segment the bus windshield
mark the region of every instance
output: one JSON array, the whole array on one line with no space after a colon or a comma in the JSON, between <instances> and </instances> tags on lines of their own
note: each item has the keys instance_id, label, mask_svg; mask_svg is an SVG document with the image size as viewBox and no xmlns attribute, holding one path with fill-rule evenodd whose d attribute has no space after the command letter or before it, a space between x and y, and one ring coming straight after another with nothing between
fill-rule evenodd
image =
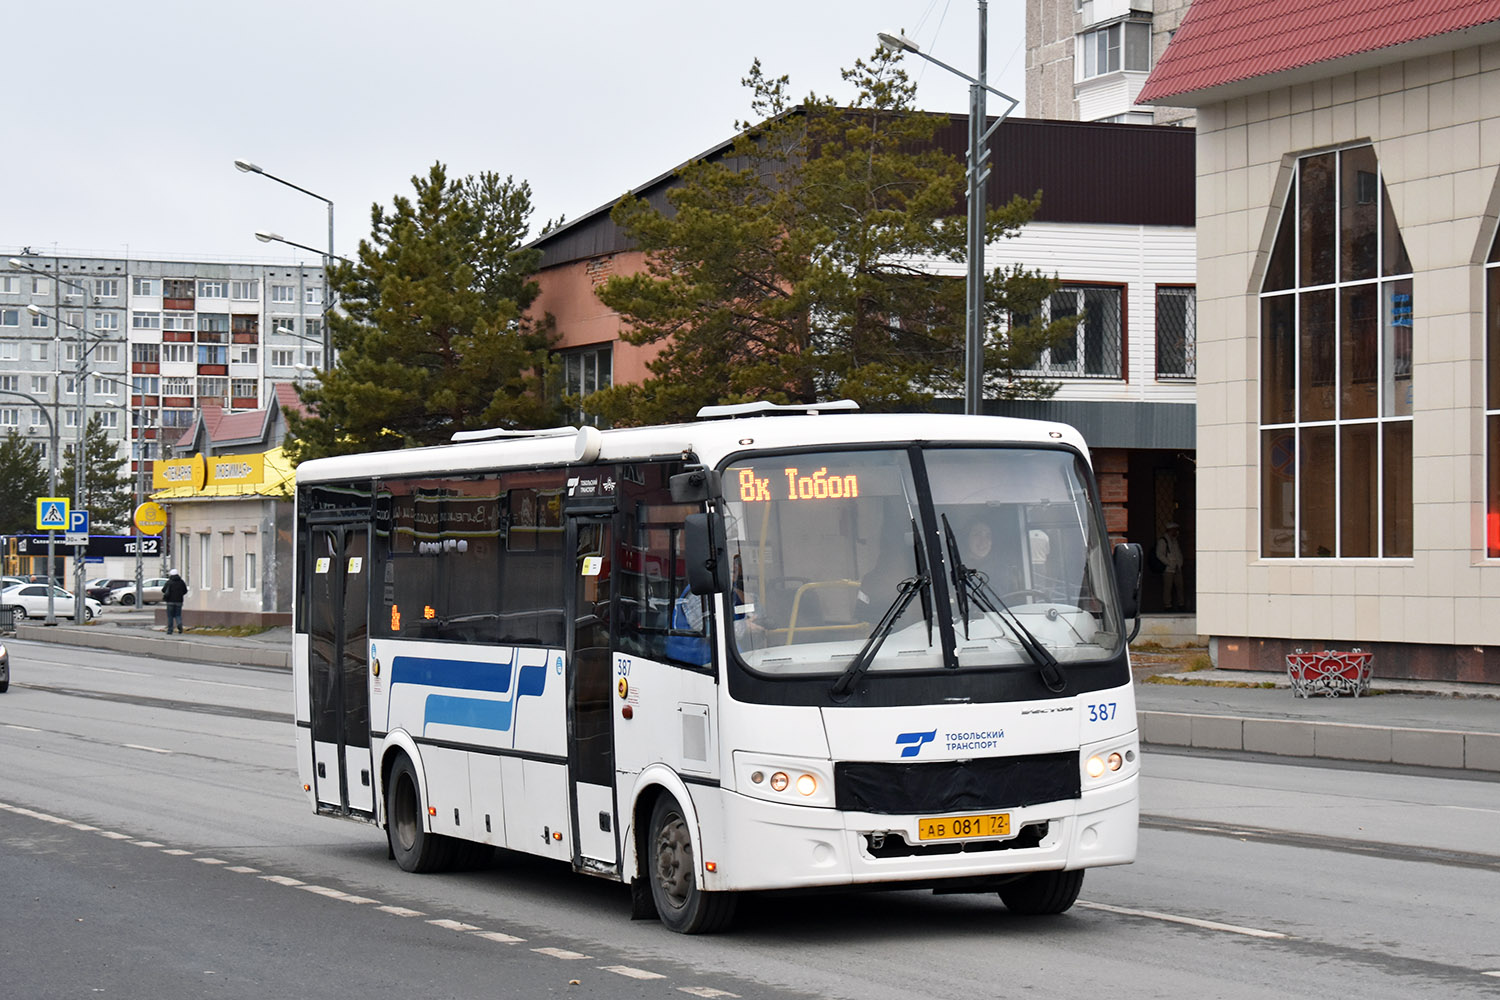
<instances>
[{"instance_id":1,"label":"bus windshield","mask_svg":"<svg viewBox=\"0 0 1500 1000\"><path fill-rule=\"evenodd\" d=\"M1031 667L1047 656L1062 664L1102 660L1116 655L1122 636L1109 557L1082 459L1069 450L1041 448L927 446L923 448L802 453L750 458L728 466L723 476L734 587L732 645L749 669L767 676L843 673L884 622L861 671L938 670L951 663L963 668ZM948 607L947 622L934 621L938 607Z\"/></svg>"}]
</instances>

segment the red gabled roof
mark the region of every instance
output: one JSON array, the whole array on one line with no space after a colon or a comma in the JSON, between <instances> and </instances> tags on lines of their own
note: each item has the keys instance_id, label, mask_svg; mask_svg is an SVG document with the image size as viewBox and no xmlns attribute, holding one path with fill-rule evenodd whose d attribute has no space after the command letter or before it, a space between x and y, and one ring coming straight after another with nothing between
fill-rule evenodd
<instances>
[{"instance_id":1,"label":"red gabled roof","mask_svg":"<svg viewBox=\"0 0 1500 1000\"><path fill-rule=\"evenodd\" d=\"M1141 91L1137 103L1196 103L1171 99L1240 82L1411 43L1500 21L1500 0L1193 0L1183 21Z\"/></svg>"}]
</instances>

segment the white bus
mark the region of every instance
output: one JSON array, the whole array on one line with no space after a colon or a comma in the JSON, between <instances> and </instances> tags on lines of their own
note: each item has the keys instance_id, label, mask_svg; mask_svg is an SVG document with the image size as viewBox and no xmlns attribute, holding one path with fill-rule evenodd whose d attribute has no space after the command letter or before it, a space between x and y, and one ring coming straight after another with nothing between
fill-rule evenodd
<instances>
[{"instance_id":1,"label":"white bus","mask_svg":"<svg viewBox=\"0 0 1500 1000\"><path fill-rule=\"evenodd\" d=\"M1131 863L1137 849L1139 748L1125 624L1137 614L1140 547L1109 544L1083 439L1070 426L993 417L857 414L850 403L792 407L709 407L691 424L600 431L594 428L459 434L452 445L309 461L297 468L295 619L296 730L301 781L317 812L382 825L399 866L416 873L478 862L496 847L543 856L631 887L632 912L687 934L723 929L741 892L857 886L996 893L1012 912L1057 913L1073 905L1086 867Z\"/></svg>"}]
</instances>

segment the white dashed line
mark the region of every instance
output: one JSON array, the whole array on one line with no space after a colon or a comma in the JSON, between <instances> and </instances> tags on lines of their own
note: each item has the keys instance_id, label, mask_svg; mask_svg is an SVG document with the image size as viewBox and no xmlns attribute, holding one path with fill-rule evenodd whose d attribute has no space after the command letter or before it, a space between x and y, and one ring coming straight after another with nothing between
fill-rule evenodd
<instances>
[{"instance_id":1,"label":"white dashed line","mask_svg":"<svg viewBox=\"0 0 1500 1000\"><path fill-rule=\"evenodd\" d=\"M710 998L723 997L734 998L738 998L739 995L710 987L687 986L685 987L678 987L678 991L699 997Z\"/></svg>"},{"instance_id":2,"label":"white dashed line","mask_svg":"<svg viewBox=\"0 0 1500 1000\"><path fill-rule=\"evenodd\" d=\"M114 840L128 840L133 839L131 835L113 831L98 830L99 835Z\"/></svg>"},{"instance_id":3,"label":"white dashed line","mask_svg":"<svg viewBox=\"0 0 1500 1000\"><path fill-rule=\"evenodd\" d=\"M403 907L392 905L381 905L376 908L383 912L402 917L421 917L426 915L423 911L419 911Z\"/></svg>"},{"instance_id":4,"label":"white dashed line","mask_svg":"<svg viewBox=\"0 0 1500 1000\"><path fill-rule=\"evenodd\" d=\"M305 891L331 898L340 899L344 898L347 894L340 890L325 886L310 884L303 884L296 887Z\"/></svg>"},{"instance_id":5,"label":"white dashed line","mask_svg":"<svg viewBox=\"0 0 1500 1000\"><path fill-rule=\"evenodd\" d=\"M286 886L300 886L306 884L301 881L293 878L277 875L262 875L261 878L274 884Z\"/></svg>"},{"instance_id":6,"label":"white dashed line","mask_svg":"<svg viewBox=\"0 0 1500 1000\"><path fill-rule=\"evenodd\" d=\"M618 965L600 967L601 971L606 971L630 978L641 980L665 979L665 975L627 966Z\"/></svg>"},{"instance_id":7,"label":"white dashed line","mask_svg":"<svg viewBox=\"0 0 1500 1000\"><path fill-rule=\"evenodd\" d=\"M163 849L162 853L173 856L191 856L193 852L187 850L167 848L168 849Z\"/></svg>"},{"instance_id":8,"label":"white dashed line","mask_svg":"<svg viewBox=\"0 0 1500 1000\"><path fill-rule=\"evenodd\" d=\"M432 919L426 921L432 925L444 929L456 931L480 931L480 927L455 920L444 918Z\"/></svg>"},{"instance_id":9,"label":"white dashed line","mask_svg":"<svg viewBox=\"0 0 1500 1000\"><path fill-rule=\"evenodd\" d=\"M124 748L135 749L165 755L171 755L174 751L145 745L129 744L122 744Z\"/></svg>"},{"instance_id":10,"label":"white dashed line","mask_svg":"<svg viewBox=\"0 0 1500 1000\"><path fill-rule=\"evenodd\" d=\"M20 731L41 733L43 730L32 727L15 724L4 724L6 728L14 729Z\"/></svg>"},{"instance_id":11,"label":"white dashed line","mask_svg":"<svg viewBox=\"0 0 1500 1000\"><path fill-rule=\"evenodd\" d=\"M224 865L228 863L220 859L205 857L198 857L193 859L197 862L208 865Z\"/></svg>"},{"instance_id":12,"label":"white dashed line","mask_svg":"<svg viewBox=\"0 0 1500 1000\"><path fill-rule=\"evenodd\" d=\"M473 935L495 942L508 944L523 943L525 939L500 932L492 931L476 931Z\"/></svg>"},{"instance_id":13,"label":"white dashed line","mask_svg":"<svg viewBox=\"0 0 1500 1000\"><path fill-rule=\"evenodd\" d=\"M246 866L229 866L226 870L233 872L247 874L255 874L259 873L259 869Z\"/></svg>"},{"instance_id":14,"label":"white dashed line","mask_svg":"<svg viewBox=\"0 0 1500 1000\"><path fill-rule=\"evenodd\" d=\"M531 949L533 952L562 960L579 960L591 958L592 956L564 949L549 947Z\"/></svg>"},{"instance_id":15,"label":"white dashed line","mask_svg":"<svg viewBox=\"0 0 1500 1000\"><path fill-rule=\"evenodd\" d=\"M159 843L147 840L136 840L131 841L132 845L145 848L160 848L165 846Z\"/></svg>"},{"instance_id":16,"label":"white dashed line","mask_svg":"<svg viewBox=\"0 0 1500 1000\"><path fill-rule=\"evenodd\" d=\"M1482 975L1493 977L1500 978L1500 970L1495 971L1491 971L1483 972Z\"/></svg>"},{"instance_id":17,"label":"white dashed line","mask_svg":"<svg viewBox=\"0 0 1500 1000\"><path fill-rule=\"evenodd\" d=\"M78 823L69 823L68 825L72 828L84 832L93 832L98 830L100 828L88 824Z\"/></svg>"},{"instance_id":18,"label":"white dashed line","mask_svg":"<svg viewBox=\"0 0 1500 1000\"><path fill-rule=\"evenodd\" d=\"M1076 905L1082 908L1191 926L1209 930L1267 939L1285 939L1288 935L1278 932L1153 911L1141 910L1119 907L1101 903L1079 901Z\"/></svg>"}]
</instances>

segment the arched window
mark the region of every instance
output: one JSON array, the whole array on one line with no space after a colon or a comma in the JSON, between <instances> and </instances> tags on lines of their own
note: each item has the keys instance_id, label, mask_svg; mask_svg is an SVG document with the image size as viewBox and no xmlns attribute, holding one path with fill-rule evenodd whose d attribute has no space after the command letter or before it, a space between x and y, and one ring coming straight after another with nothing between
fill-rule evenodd
<instances>
[{"instance_id":1,"label":"arched window","mask_svg":"<svg viewBox=\"0 0 1500 1000\"><path fill-rule=\"evenodd\" d=\"M1300 158L1260 292L1260 411L1261 555L1267 558L1340 558L1409 557L1412 553L1412 358L1413 330L1412 269L1370 144Z\"/></svg>"}]
</instances>

